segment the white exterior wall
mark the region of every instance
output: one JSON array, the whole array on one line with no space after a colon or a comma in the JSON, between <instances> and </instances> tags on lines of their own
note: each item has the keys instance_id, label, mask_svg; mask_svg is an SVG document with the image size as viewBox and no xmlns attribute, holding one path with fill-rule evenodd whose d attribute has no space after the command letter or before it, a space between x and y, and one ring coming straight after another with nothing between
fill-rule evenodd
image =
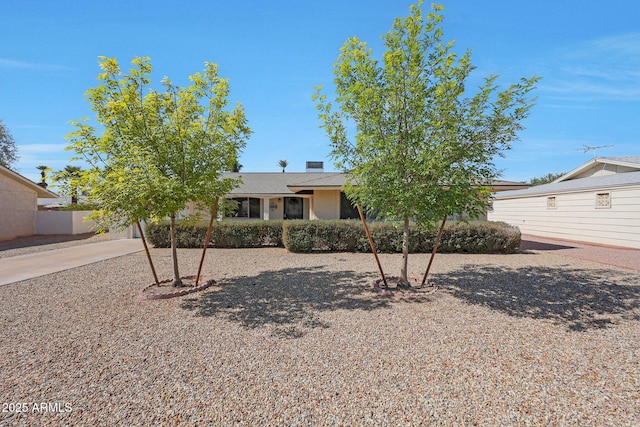
<instances>
[{"instance_id":1,"label":"white exterior wall","mask_svg":"<svg viewBox=\"0 0 640 427\"><path fill-rule=\"evenodd\" d=\"M2 201L0 204L0 240L9 240L18 237L35 235L36 225L37 195L35 191L3 175L0 175L0 197Z\"/></svg>"},{"instance_id":2,"label":"white exterior wall","mask_svg":"<svg viewBox=\"0 0 640 427\"><path fill-rule=\"evenodd\" d=\"M602 189L571 193L561 193L510 199L497 199L493 201L493 210L488 213L489 221L502 221L518 227L522 233L539 236L634 248L640 249L640 186L607 190ZM596 208L596 194L610 192L611 208ZM547 198L552 196L556 197L556 208L547 208Z\"/></svg>"},{"instance_id":3,"label":"white exterior wall","mask_svg":"<svg viewBox=\"0 0 640 427\"><path fill-rule=\"evenodd\" d=\"M90 211L38 211L36 217L36 233L44 235L68 235L81 234L95 231L95 223L92 221L84 221L84 218L92 212Z\"/></svg>"}]
</instances>

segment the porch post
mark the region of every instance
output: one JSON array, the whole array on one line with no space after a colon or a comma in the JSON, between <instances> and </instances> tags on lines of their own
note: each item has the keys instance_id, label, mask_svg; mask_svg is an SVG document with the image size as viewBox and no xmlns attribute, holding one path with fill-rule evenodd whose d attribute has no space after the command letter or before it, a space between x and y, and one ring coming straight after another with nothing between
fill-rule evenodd
<instances>
[{"instance_id":1,"label":"porch post","mask_svg":"<svg viewBox=\"0 0 640 427\"><path fill-rule=\"evenodd\" d=\"M263 220L269 220L270 204L270 198L263 198Z\"/></svg>"}]
</instances>

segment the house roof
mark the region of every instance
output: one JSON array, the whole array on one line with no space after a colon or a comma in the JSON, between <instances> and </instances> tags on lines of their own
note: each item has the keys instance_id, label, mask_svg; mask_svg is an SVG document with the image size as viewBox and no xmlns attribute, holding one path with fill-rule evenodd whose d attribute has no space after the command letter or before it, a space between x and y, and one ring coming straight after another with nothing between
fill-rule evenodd
<instances>
[{"instance_id":1,"label":"house roof","mask_svg":"<svg viewBox=\"0 0 640 427\"><path fill-rule=\"evenodd\" d=\"M38 198L58 198L58 195L40 186L34 182L4 166L0 165L0 174L1 174L30 189L36 192Z\"/></svg>"},{"instance_id":2,"label":"house roof","mask_svg":"<svg viewBox=\"0 0 640 427\"><path fill-rule=\"evenodd\" d=\"M242 184L231 191L229 195L240 197L261 197L276 196L280 197L289 195L293 196L302 192L313 190L341 189L347 181L347 176L339 172L291 172L284 173L278 172L241 172L237 173L226 173L222 177L241 178ZM491 183L492 191L500 191L524 188L528 187L527 183L497 180Z\"/></svg>"},{"instance_id":3,"label":"house roof","mask_svg":"<svg viewBox=\"0 0 640 427\"><path fill-rule=\"evenodd\" d=\"M506 191L496 195L496 199L519 198L533 196L538 196L562 193L589 190L603 190L612 188L632 186L640 186L640 156L629 156L622 158L608 158L594 159L588 162L571 172L551 183L532 187L524 190ZM582 173L598 163L607 164L612 164L629 168L638 168L636 170L579 178L575 178Z\"/></svg>"},{"instance_id":4,"label":"house roof","mask_svg":"<svg viewBox=\"0 0 640 427\"><path fill-rule=\"evenodd\" d=\"M640 156L620 156L616 157L608 157L594 158L583 164L566 174L558 178L553 182L560 182L575 179L585 172L600 165L605 166L609 165L614 166L618 166L634 170L640 170Z\"/></svg>"},{"instance_id":5,"label":"house roof","mask_svg":"<svg viewBox=\"0 0 640 427\"><path fill-rule=\"evenodd\" d=\"M335 172L288 172L284 173L278 172L241 172L237 173L226 173L223 177L242 178L242 184L238 187L232 190L230 194L236 196L284 196L289 195L293 196L299 191L324 187L340 188L345 183L345 178L343 174Z\"/></svg>"},{"instance_id":6,"label":"house roof","mask_svg":"<svg viewBox=\"0 0 640 427\"><path fill-rule=\"evenodd\" d=\"M522 190L500 192L496 197L498 199L515 198L581 191L592 189L596 190L616 187L640 185L640 156L621 156L617 157L604 157L592 159L557 179L551 183L532 187Z\"/></svg>"}]
</instances>

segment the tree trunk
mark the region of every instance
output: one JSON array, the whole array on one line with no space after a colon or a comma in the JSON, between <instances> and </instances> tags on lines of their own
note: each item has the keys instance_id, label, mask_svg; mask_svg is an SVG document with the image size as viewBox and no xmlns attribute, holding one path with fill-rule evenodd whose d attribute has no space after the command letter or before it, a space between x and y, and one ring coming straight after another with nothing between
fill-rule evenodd
<instances>
[{"instance_id":1,"label":"tree trunk","mask_svg":"<svg viewBox=\"0 0 640 427\"><path fill-rule=\"evenodd\" d=\"M171 218L171 228L170 232L171 236L171 243L173 263L174 280L173 281L172 286L177 287L182 287L183 285L182 281L180 278L178 264L177 250L176 227L176 220L175 215L171 215L170 220Z\"/></svg>"},{"instance_id":2,"label":"tree trunk","mask_svg":"<svg viewBox=\"0 0 640 427\"><path fill-rule=\"evenodd\" d=\"M405 216L404 221L403 234L402 253L402 257L401 276L398 285L402 287L411 287L408 278L408 266L409 244L409 216Z\"/></svg>"}]
</instances>

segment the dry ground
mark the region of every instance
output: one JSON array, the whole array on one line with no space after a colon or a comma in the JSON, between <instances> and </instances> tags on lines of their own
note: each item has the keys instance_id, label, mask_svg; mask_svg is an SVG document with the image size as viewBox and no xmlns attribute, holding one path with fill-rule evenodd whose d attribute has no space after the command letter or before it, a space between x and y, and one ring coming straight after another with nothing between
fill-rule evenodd
<instances>
[{"instance_id":1,"label":"dry ground","mask_svg":"<svg viewBox=\"0 0 640 427\"><path fill-rule=\"evenodd\" d=\"M170 300L148 301L140 298L140 290L152 281L143 252L43 277L0 287L0 384L0 425L437 425L493 425L640 426L640 286L637 273L535 251L513 255L437 255L431 280L439 288L434 294L391 298L370 291L377 270L371 254L291 254L282 249L209 250L207 254L206 274L219 282L204 292ZM180 250L182 274L194 274L201 253L196 250ZM170 278L171 262L169 250L153 250L161 278ZM411 275L420 277L429 258L416 254L410 258ZM382 255L383 266L392 274L400 267L399 255Z\"/></svg>"}]
</instances>

